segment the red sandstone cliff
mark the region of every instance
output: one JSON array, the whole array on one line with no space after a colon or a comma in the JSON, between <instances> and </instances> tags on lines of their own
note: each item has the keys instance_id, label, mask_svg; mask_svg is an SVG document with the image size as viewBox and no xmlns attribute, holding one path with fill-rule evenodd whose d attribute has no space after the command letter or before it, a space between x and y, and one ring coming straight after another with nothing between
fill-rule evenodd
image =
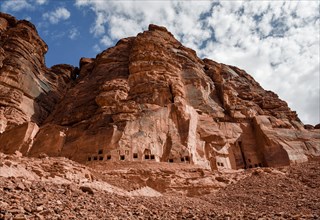
<instances>
[{"instance_id":1,"label":"red sandstone cliff","mask_svg":"<svg viewBox=\"0 0 320 220\"><path fill-rule=\"evenodd\" d=\"M31 121L39 125L47 118L54 108L57 103L61 100L65 93L70 82L70 73L73 69L73 66L63 65L58 65L49 69L45 66L44 59L44 55L47 51L48 47L38 35L34 25L27 21L18 21L13 17L9 15L0 13L0 18L0 109L0 132L14 128L22 123Z\"/></svg>"},{"instance_id":2,"label":"red sandstone cliff","mask_svg":"<svg viewBox=\"0 0 320 220\"><path fill-rule=\"evenodd\" d=\"M70 76L75 73L73 67L65 65L59 65L49 69L45 68L43 56L47 49L46 44L41 40L32 24L25 21L18 21L8 15L0 14L0 92L0 144L0 150L6 153L12 153L17 150L28 156L36 156L44 152L51 156L64 156L80 162L103 160L155 161L192 163L213 169L228 168L234 169L261 166L275 166L306 161L311 156L320 155L320 130L305 130L296 113L290 110L286 103L271 91L266 91L246 72L236 67L218 63L208 59L201 60L193 50L185 47L169 32L163 27L150 25L148 30L133 37L120 40L117 45L104 51L93 59L84 58L80 60L79 77L73 81Z\"/></svg>"}]
</instances>

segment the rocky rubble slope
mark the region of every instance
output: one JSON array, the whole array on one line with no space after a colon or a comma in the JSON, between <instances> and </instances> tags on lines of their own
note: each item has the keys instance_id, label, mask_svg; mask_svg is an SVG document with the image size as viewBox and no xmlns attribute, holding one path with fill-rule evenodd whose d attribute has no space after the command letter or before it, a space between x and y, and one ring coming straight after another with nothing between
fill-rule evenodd
<instances>
[{"instance_id":1,"label":"rocky rubble slope","mask_svg":"<svg viewBox=\"0 0 320 220\"><path fill-rule=\"evenodd\" d=\"M190 165L175 164L170 166L166 163L150 163L149 167L137 162L124 162L120 163L104 162L93 163L88 167L63 158L49 158L44 155L39 159L25 158L18 154L9 156L4 154L0 154L0 219L44 219L196 219L259 219L318 219L320 215L320 186L319 159L289 167L271 168L258 168L228 172L223 172L206 170ZM139 180L145 180L144 187L138 186ZM148 178L153 180L160 185L147 181ZM194 187L192 181L196 181L199 187ZM169 181L163 181L167 176Z\"/></svg>"}]
</instances>

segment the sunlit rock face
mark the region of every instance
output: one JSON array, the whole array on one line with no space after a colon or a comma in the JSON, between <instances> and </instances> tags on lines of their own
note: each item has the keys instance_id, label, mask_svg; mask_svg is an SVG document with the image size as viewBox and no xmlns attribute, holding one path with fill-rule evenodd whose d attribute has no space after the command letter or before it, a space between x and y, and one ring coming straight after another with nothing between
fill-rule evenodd
<instances>
[{"instance_id":1,"label":"sunlit rock face","mask_svg":"<svg viewBox=\"0 0 320 220\"><path fill-rule=\"evenodd\" d=\"M0 27L1 34L0 107L0 150L9 153L19 150L25 155L34 156L45 153L51 156L63 156L83 163L98 161L147 161L198 164L205 168L218 169L235 169L262 166L277 166L306 161L310 156L320 156L320 134L319 129L306 130L294 111L291 111L285 101L280 100L276 94L270 91L266 91L246 72L236 67L223 64L207 59L200 59L193 50L184 46L165 28L154 25L150 25L148 30L133 37L120 40L115 46L104 51L93 58L81 58L80 67L75 69L71 66L61 65L48 69L44 65L44 54L47 48L32 25L24 21L18 21L7 15L1 14ZM19 134L17 141L12 141L15 134ZM21 34L24 30L28 34Z\"/></svg>"},{"instance_id":2,"label":"sunlit rock face","mask_svg":"<svg viewBox=\"0 0 320 220\"><path fill-rule=\"evenodd\" d=\"M74 68L68 65L58 65L49 69L45 66L44 55L48 49L46 43L39 37L34 25L27 21L19 21L7 14L0 13L0 133L24 123L32 121L40 125L47 118L54 108L56 104L60 101L66 92L70 81L69 75Z\"/></svg>"}]
</instances>

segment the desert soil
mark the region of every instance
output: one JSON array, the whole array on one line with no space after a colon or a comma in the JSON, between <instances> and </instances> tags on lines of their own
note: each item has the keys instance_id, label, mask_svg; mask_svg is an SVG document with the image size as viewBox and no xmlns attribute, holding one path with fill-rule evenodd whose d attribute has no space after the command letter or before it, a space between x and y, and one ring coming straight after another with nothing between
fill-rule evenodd
<instances>
[{"instance_id":1,"label":"desert soil","mask_svg":"<svg viewBox=\"0 0 320 220\"><path fill-rule=\"evenodd\" d=\"M289 167L271 168L256 168L247 170L229 171L216 171L204 170L196 166L185 164L119 162L115 163L99 162L83 165L64 158L51 158L44 156L40 158L25 158L18 154L14 155L0 154L0 219L145 219L320 219L320 159L315 159L306 163L296 164Z\"/></svg>"}]
</instances>

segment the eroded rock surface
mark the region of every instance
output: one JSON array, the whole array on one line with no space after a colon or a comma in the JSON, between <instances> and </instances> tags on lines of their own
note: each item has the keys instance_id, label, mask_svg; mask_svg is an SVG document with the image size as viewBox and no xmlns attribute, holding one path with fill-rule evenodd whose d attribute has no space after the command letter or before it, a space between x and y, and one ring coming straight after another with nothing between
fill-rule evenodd
<instances>
[{"instance_id":1,"label":"eroded rock surface","mask_svg":"<svg viewBox=\"0 0 320 220\"><path fill-rule=\"evenodd\" d=\"M0 133L27 122L33 122L39 125L47 118L54 108L57 103L62 99L70 83L70 77L73 67L68 65L57 65L49 69L45 66L44 55L47 51L48 47L44 41L40 38L33 24L25 20L19 21L7 14L0 13Z\"/></svg>"},{"instance_id":2,"label":"eroded rock surface","mask_svg":"<svg viewBox=\"0 0 320 220\"><path fill-rule=\"evenodd\" d=\"M24 21L18 21L6 15L1 15L1 40L2 62L0 81L12 96L16 91L20 96L0 98L2 111L0 111L2 134L0 138L0 149L8 154L19 150L25 155L36 156L44 152L51 156L63 156L79 162L108 161L151 161L175 163L192 163L205 168L218 169L230 168L234 169L264 166L277 166L306 161L311 157L320 155L320 134L319 129L306 130L295 112L290 110L286 102L279 99L275 93L265 90L246 72L236 67L223 64L207 59L201 60L193 50L185 47L168 31L163 27L150 25L148 30L133 37L120 40L115 46L104 51L95 58L81 58L79 68L74 69L68 66L58 66L48 69L44 66L43 55L46 51L46 45L39 37L31 24ZM11 142L12 136L16 132L20 134L19 141ZM29 37L13 33L19 33L25 29ZM19 66L28 65L31 69L27 71ZM19 46L17 42L24 41L29 42ZM14 76L19 76L22 80L12 80ZM25 121L26 125L17 126ZM7 43L11 39L14 43ZM16 69L11 66L18 65ZM4 59L9 56L13 58Z\"/></svg>"}]
</instances>

